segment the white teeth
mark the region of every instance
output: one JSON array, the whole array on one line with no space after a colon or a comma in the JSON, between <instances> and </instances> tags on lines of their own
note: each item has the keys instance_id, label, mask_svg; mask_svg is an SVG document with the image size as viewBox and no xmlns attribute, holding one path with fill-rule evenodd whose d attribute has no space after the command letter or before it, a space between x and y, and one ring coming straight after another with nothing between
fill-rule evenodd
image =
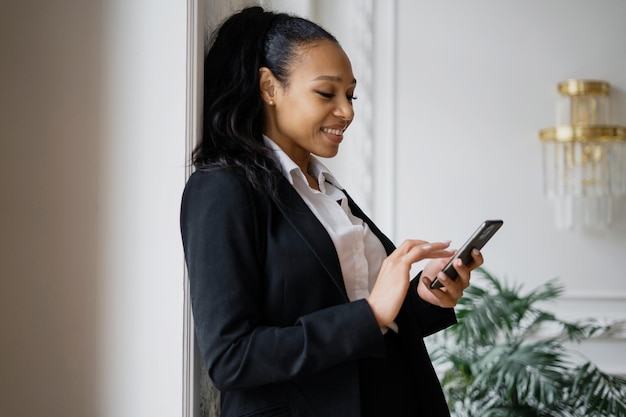
<instances>
[{"instance_id":1,"label":"white teeth","mask_svg":"<svg viewBox=\"0 0 626 417\"><path fill-rule=\"evenodd\" d=\"M343 134L343 130L341 129L336 129L322 128L321 130L325 132L330 133L334 135L340 136Z\"/></svg>"}]
</instances>

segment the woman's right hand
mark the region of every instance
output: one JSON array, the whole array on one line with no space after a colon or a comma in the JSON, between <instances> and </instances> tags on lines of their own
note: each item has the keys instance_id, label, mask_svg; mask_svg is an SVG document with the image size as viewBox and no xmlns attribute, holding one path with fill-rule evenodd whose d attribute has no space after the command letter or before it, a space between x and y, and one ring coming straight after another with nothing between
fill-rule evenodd
<instances>
[{"instance_id":1,"label":"woman's right hand","mask_svg":"<svg viewBox=\"0 0 626 417\"><path fill-rule=\"evenodd\" d=\"M410 284L410 271L413 264L422 260L432 258L449 258L454 254L454 250L449 249L450 242L430 242L419 240L406 240L383 261L375 284L367 300L379 326L384 327L394 321L400 309Z\"/></svg>"}]
</instances>

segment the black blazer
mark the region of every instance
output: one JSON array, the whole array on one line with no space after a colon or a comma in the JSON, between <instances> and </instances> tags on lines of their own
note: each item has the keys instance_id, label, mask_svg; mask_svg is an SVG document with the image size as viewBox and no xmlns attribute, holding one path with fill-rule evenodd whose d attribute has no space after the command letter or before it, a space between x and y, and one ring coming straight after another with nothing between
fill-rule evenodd
<instances>
[{"instance_id":1,"label":"black blazer","mask_svg":"<svg viewBox=\"0 0 626 417\"><path fill-rule=\"evenodd\" d=\"M188 273L197 340L211 380L221 392L222 416L361 416L359 365L373 358L385 358L387 351L383 337L366 300L349 302L334 244L324 228L286 179L281 177L278 191L280 202L253 189L242 173L228 169L195 172L188 181L183 194L181 210L181 228ZM423 416L449 416L446 404L423 342L423 337L455 323L454 310L438 308L424 302L417 296L415 278L396 322L400 329L398 336L415 381L413 402L417 402ZM348 196L352 213L364 220L390 253L395 247Z\"/></svg>"}]
</instances>

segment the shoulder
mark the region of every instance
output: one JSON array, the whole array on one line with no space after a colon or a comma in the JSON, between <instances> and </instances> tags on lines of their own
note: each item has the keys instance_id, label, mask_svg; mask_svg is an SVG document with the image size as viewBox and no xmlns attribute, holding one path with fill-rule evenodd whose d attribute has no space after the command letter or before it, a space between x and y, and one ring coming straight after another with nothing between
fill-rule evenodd
<instances>
[{"instance_id":1,"label":"shoulder","mask_svg":"<svg viewBox=\"0 0 626 417\"><path fill-rule=\"evenodd\" d=\"M229 204L229 202L240 203L244 200L248 200L258 194L247 179L243 171L235 168L215 168L215 169L195 171L188 180L183 191L183 203L194 201L201 201L205 202L215 200L219 201L223 204Z\"/></svg>"},{"instance_id":2,"label":"shoulder","mask_svg":"<svg viewBox=\"0 0 626 417\"><path fill-rule=\"evenodd\" d=\"M242 170L227 168L216 168L216 169L197 171L192 174L186 184L183 192L181 204L181 214L183 218L194 217L200 215L212 217L229 217L236 213L249 212L259 206L263 198L253 187L247 179Z\"/></svg>"},{"instance_id":3,"label":"shoulder","mask_svg":"<svg viewBox=\"0 0 626 417\"><path fill-rule=\"evenodd\" d=\"M264 221L271 204L267 197L256 191L246 178L244 173L235 169L225 168L194 172L188 180L183 193L180 210L180 225L184 240L188 240L198 235L203 235L207 230L211 230L211 236L222 233L231 233L235 230L246 230L246 233L253 234Z\"/></svg>"},{"instance_id":4,"label":"shoulder","mask_svg":"<svg viewBox=\"0 0 626 417\"><path fill-rule=\"evenodd\" d=\"M223 189L231 187L236 189L241 188L251 188L251 186L246 179L243 171L235 168L212 168L214 169L198 170L191 174L185 186L185 192L194 191L210 191L216 189Z\"/></svg>"}]
</instances>

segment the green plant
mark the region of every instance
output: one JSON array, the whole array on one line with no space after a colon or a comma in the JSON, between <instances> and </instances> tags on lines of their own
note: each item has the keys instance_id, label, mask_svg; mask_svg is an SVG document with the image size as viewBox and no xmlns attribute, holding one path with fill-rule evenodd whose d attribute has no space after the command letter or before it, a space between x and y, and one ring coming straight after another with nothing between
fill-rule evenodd
<instances>
[{"instance_id":1,"label":"green plant","mask_svg":"<svg viewBox=\"0 0 626 417\"><path fill-rule=\"evenodd\" d=\"M433 337L428 343L452 412L459 417L539 416L564 417L626 416L626 379L607 374L582 355L565 346L569 342L579 342L594 336L607 334L619 328L623 323L603 325L593 320L568 322L537 306L560 297L564 288L555 279L522 295L522 287L500 281L480 267L473 276L472 282L456 309L459 323Z\"/></svg>"}]
</instances>

